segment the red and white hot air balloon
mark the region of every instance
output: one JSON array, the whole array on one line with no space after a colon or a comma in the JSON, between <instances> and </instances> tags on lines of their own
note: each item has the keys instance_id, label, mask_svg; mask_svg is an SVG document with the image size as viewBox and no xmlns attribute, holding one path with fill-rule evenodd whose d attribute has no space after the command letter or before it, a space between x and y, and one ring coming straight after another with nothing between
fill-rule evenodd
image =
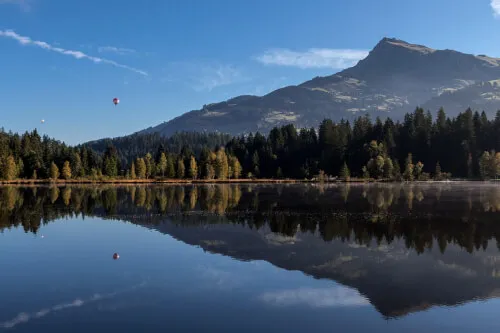
<instances>
[{"instance_id":1,"label":"red and white hot air balloon","mask_svg":"<svg viewBox=\"0 0 500 333\"><path fill-rule=\"evenodd\" d=\"M114 99L113 97L113 102L115 105L115 106L119 104L119 99L115 97Z\"/></svg>"}]
</instances>

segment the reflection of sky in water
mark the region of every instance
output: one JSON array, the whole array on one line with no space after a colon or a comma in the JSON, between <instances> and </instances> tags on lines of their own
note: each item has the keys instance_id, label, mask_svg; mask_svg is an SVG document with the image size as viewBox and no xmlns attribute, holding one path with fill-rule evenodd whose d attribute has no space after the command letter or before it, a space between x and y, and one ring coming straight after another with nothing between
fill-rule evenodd
<instances>
[{"instance_id":1,"label":"reflection of sky in water","mask_svg":"<svg viewBox=\"0 0 500 333\"><path fill-rule=\"evenodd\" d=\"M211 331L222 332L274 332L278 331L297 332L367 331L400 332L460 332L498 330L499 324L496 318L500 302L496 300L472 303L458 308L433 308L429 311L415 313L398 320L385 321L363 296L354 289L345 287L330 280L316 280L298 271L286 271L264 261L242 262L221 255L205 253L201 248L187 245L166 235L127 223L86 218L60 221L43 226L40 233L44 238L25 233L19 229L0 233L0 330L16 332L153 332L164 330L179 332ZM114 261L111 257L114 252L120 253L120 260Z\"/></svg>"}]
</instances>

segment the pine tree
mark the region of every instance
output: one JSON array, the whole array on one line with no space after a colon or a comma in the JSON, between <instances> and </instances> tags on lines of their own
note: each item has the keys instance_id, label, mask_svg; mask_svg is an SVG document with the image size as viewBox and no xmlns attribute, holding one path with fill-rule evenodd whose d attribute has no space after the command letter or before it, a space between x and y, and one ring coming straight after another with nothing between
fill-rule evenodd
<instances>
[{"instance_id":1,"label":"pine tree","mask_svg":"<svg viewBox=\"0 0 500 333\"><path fill-rule=\"evenodd\" d=\"M135 179L137 178L136 173L135 162L133 161L131 165L130 171L130 175L131 179Z\"/></svg>"},{"instance_id":2,"label":"pine tree","mask_svg":"<svg viewBox=\"0 0 500 333\"><path fill-rule=\"evenodd\" d=\"M467 177L468 179L472 179L474 175L473 168L472 154L468 154L467 163Z\"/></svg>"},{"instance_id":3,"label":"pine tree","mask_svg":"<svg viewBox=\"0 0 500 333\"><path fill-rule=\"evenodd\" d=\"M258 177L260 176L260 160L259 155L257 151L256 150L252 156L252 170L255 176Z\"/></svg>"},{"instance_id":4,"label":"pine tree","mask_svg":"<svg viewBox=\"0 0 500 333\"><path fill-rule=\"evenodd\" d=\"M196 160L193 155L190 158L189 175L192 179L196 179L198 175L198 168Z\"/></svg>"},{"instance_id":5,"label":"pine tree","mask_svg":"<svg viewBox=\"0 0 500 333\"><path fill-rule=\"evenodd\" d=\"M401 178L401 172L400 165L398 160L394 159L392 164L393 164L394 169L393 170L393 175L396 180L400 180Z\"/></svg>"},{"instance_id":6,"label":"pine tree","mask_svg":"<svg viewBox=\"0 0 500 333\"><path fill-rule=\"evenodd\" d=\"M84 170L82 166L82 162L79 153L75 153L74 156L74 161L72 169L73 173L76 177L84 177L85 175Z\"/></svg>"},{"instance_id":7,"label":"pine tree","mask_svg":"<svg viewBox=\"0 0 500 333\"><path fill-rule=\"evenodd\" d=\"M176 172L174 164L174 157L172 156L168 156L167 159L167 171L166 169L167 177L170 178L174 178L176 174Z\"/></svg>"},{"instance_id":8,"label":"pine tree","mask_svg":"<svg viewBox=\"0 0 500 333\"><path fill-rule=\"evenodd\" d=\"M53 161L51 164L50 171L51 179L55 180L59 178L60 172L59 174L59 169L55 163Z\"/></svg>"},{"instance_id":9,"label":"pine tree","mask_svg":"<svg viewBox=\"0 0 500 333\"><path fill-rule=\"evenodd\" d=\"M144 159L146 172L145 170L145 178L148 179L152 176L154 168L154 166L152 156L150 153L147 153Z\"/></svg>"},{"instance_id":10,"label":"pine tree","mask_svg":"<svg viewBox=\"0 0 500 333\"><path fill-rule=\"evenodd\" d=\"M339 177L343 180L345 181L349 181L350 179L350 171L346 162L344 160L344 162L340 171Z\"/></svg>"},{"instance_id":11,"label":"pine tree","mask_svg":"<svg viewBox=\"0 0 500 333\"><path fill-rule=\"evenodd\" d=\"M72 174L69 161L65 161L63 165L63 167L61 172L62 178L67 180L70 179L71 179Z\"/></svg>"},{"instance_id":12,"label":"pine tree","mask_svg":"<svg viewBox=\"0 0 500 333\"><path fill-rule=\"evenodd\" d=\"M439 162L439 160L436 164L434 177L436 181L437 180L442 180L442 172L441 167Z\"/></svg>"},{"instance_id":13,"label":"pine tree","mask_svg":"<svg viewBox=\"0 0 500 333\"><path fill-rule=\"evenodd\" d=\"M118 173L117 162L115 157L111 156L108 156L104 158L104 168L103 173L107 176L112 177L116 177Z\"/></svg>"},{"instance_id":14,"label":"pine tree","mask_svg":"<svg viewBox=\"0 0 500 333\"><path fill-rule=\"evenodd\" d=\"M276 177L279 179L283 178L283 173L281 167L278 167L276 173Z\"/></svg>"},{"instance_id":15,"label":"pine tree","mask_svg":"<svg viewBox=\"0 0 500 333\"><path fill-rule=\"evenodd\" d=\"M480 173L481 178L484 180L489 179L491 175L490 174L491 157L489 152L488 151L484 151L479 161Z\"/></svg>"},{"instance_id":16,"label":"pine tree","mask_svg":"<svg viewBox=\"0 0 500 333\"><path fill-rule=\"evenodd\" d=\"M185 167L183 159L180 157L179 156L177 163L177 178L182 179L185 177Z\"/></svg>"},{"instance_id":17,"label":"pine tree","mask_svg":"<svg viewBox=\"0 0 500 333\"><path fill-rule=\"evenodd\" d=\"M16 177L19 178L23 178L24 176L24 163L22 159L20 158L19 157L17 164L17 168Z\"/></svg>"}]
</instances>

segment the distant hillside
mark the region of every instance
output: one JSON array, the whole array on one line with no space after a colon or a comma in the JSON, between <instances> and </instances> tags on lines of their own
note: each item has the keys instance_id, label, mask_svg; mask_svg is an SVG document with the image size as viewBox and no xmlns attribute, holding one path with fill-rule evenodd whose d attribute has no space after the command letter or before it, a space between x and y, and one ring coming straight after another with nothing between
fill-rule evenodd
<instances>
[{"instance_id":1,"label":"distant hillside","mask_svg":"<svg viewBox=\"0 0 500 333\"><path fill-rule=\"evenodd\" d=\"M109 138L88 142L85 145L100 153L104 153L111 144L116 148L120 157L123 162L130 162L138 156L142 156L153 151L160 150L171 153L178 154L186 150L198 155L205 146L212 150L217 147L225 145L232 138L229 135L216 133L201 133L189 132L177 133L169 137L162 136L160 133L151 133L135 134L127 136L115 138Z\"/></svg>"},{"instance_id":2,"label":"distant hillside","mask_svg":"<svg viewBox=\"0 0 500 333\"><path fill-rule=\"evenodd\" d=\"M483 55L476 56L451 50L435 50L425 46L412 44L397 39L383 38L365 58L356 65L331 76L315 78L299 85L281 88L261 97L253 96L240 96L223 102L206 105L199 110L193 110L160 125L143 130L138 133L157 133L168 136L180 131L217 132L239 134L259 131L265 133L275 126L292 123L300 127L316 126L325 118L336 120L353 118L369 112L372 118L390 116L394 119L401 119L406 112L413 111L418 105L435 112L439 107L444 106L448 115L453 116L469 107L475 110L484 111L490 116L500 108L500 87L495 83L500 77L500 59L488 57Z\"/></svg>"}]
</instances>

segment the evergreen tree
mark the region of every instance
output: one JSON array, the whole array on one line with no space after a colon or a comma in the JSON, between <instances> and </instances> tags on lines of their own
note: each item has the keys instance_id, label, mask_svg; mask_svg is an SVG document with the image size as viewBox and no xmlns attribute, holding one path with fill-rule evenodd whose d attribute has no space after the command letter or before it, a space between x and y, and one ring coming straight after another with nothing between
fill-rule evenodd
<instances>
[{"instance_id":1,"label":"evergreen tree","mask_svg":"<svg viewBox=\"0 0 500 333\"><path fill-rule=\"evenodd\" d=\"M174 164L174 157L172 156L168 156L167 159L167 167L166 171L168 179L169 178L174 178L176 174L176 172Z\"/></svg>"},{"instance_id":2,"label":"evergreen tree","mask_svg":"<svg viewBox=\"0 0 500 333\"><path fill-rule=\"evenodd\" d=\"M19 157L17 164L17 170L16 177L19 178L23 178L24 176L24 163L22 159L20 158Z\"/></svg>"},{"instance_id":3,"label":"evergreen tree","mask_svg":"<svg viewBox=\"0 0 500 333\"><path fill-rule=\"evenodd\" d=\"M85 171L83 168L81 158L79 153L77 151L74 155L74 160L72 169L73 173L76 177L84 177L85 175Z\"/></svg>"},{"instance_id":4,"label":"evergreen tree","mask_svg":"<svg viewBox=\"0 0 500 333\"><path fill-rule=\"evenodd\" d=\"M489 152L488 151L484 151L479 161L480 171L480 175L483 180L489 179L491 176L490 170L492 169L490 168L491 162L491 157Z\"/></svg>"},{"instance_id":5,"label":"evergreen tree","mask_svg":"<svg viewBox=\"0 0 500 333\"><path fill-rule=\"evenodd\" d=\"M158 164L158 168L162 177L164 177L167 169L167 158L165 153L163 151L160 156L159 162Z\"/></svg>"},{"instance_id":6,"label":"evergreen tree","mask_svg":"<svg viewBox=\"0 0 500 333\"><path fill-rule=\"evenodd\" d=\"M281 168L282 167L278 167L276 173L276 177L279 179L283 178L283 172Z\"/></svg>"},{"instance_id":7,"label":"evergreen tree","mask_svg":"<svg viewBox=\"0 0 500 333\"><path fill-rule=\"evenodd\" d=\"M436 164L434 176L435 180L442 180L442 172L441 167L439 162L439 160Z\"/></svg>"},{"instance_id":8,"label":"evergreen tree","mask_svg":"<svg viewBox=\"0 0 500 333\"><path fill-rule=\"evenodd\" d=\"M260 176L260 160L259 155L257 151L256 150L252 156L252 171L255 176L258 177Z\"/></svg>"},{"instance_id":9,"label":"evergreen tree","mask_svg":"<svg viewBox=\"0 0 500 333\"><path fill-rule=\"evenodd\" d=\"M350 171L348 167L346 162L344 162L339 175L341 179L345 181L349 181L350 179Z\"/></svg>"},{"instance_id":10,"label":"evergreen tree","mask_svg":"<svg viewBox=\"0 0 500 333\"><path fill-rule=\"evenodd\" d=\"M153 172L153 168L154 168L152 159L152 155L149 153L147 153L144 159L146 172L145 173L145 177L146 179L150 178Z\"/></svg>"},{"instance_id":11,"label":"evergreen tree","mask_svg":"<svg viewBox=\"0 0 500 333\"><path fill-rule=\"evenodd\" d=\"M131 179L135 179L137 178L136 173L135 162L132 162L130 170L130 177Z\"/></svg>"}]
</instances>

